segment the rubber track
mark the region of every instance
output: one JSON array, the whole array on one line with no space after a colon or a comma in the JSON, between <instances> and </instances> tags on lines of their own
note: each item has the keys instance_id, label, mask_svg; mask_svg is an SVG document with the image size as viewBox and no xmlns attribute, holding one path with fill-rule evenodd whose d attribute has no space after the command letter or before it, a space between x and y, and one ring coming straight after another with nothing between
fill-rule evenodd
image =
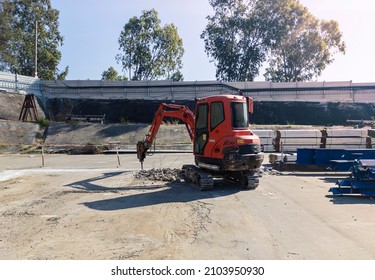
<instances>
[{"instance_id":1,"label":"rubber track","mask_svg":"<svg viewBox=\"0 0 375 280\"><path fill-rule=\"evenodd\" d=\"M239 172L227 174L224 178L226 180L232 183L234 183L238 185L243 189L248 190L255 189L258 187L259 183L259 176L253 171L249 171L247 172Z\"/></svg>"},{"instance_id":2,"label":"rubber track","mask_svg":"<svg viewBox=\"0 0 375 280\"><path fill-rule=\"evenodd\" d=\"M258 187L259 183L259 176L254 173L256 172L248 172L245 174L247 177L247 181L248 183L246 187L243 188L248 190L252 189L256 189Z\"/></svg>"},{"instance_id":3,"label":"rubber track","mask_svg":"<svg viewBox=\"0 0 375 280\"><path fill-rule=\"evenodd\" d=\"M184 165L182 168L184 176L187 180L188 181L193 183L196 188L202 191L209 190L213 189L214 185L214 181L212 176L210 172L208 171L203 170L194 165Z\"/></svg>"}]
</instances>

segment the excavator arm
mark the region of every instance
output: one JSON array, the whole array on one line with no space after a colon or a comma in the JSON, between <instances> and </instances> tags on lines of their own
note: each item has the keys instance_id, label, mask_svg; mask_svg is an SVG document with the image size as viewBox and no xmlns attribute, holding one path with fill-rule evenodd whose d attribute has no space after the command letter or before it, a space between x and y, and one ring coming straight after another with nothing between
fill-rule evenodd
<instances>
[{"instance_id":1,"label":"excavator arm","mask_svg":"<svg viewBox=\"0 0 375 280\"><path fill-rule=\"evenodd\" d=\"M182 120L185 124L190 137L192 141L194 140L195 122L195 116L193 112L186 106L182 105L170 104L162 103L159 107L155 114L151 125L148 133L143 141L138 141L137 146L137 157L141 163L142 170L143 168L143 162L146 156L147 151L152 145L154 141L158 131L165 117L169 117L178 119Z\"/></svg>"}]
</instances>

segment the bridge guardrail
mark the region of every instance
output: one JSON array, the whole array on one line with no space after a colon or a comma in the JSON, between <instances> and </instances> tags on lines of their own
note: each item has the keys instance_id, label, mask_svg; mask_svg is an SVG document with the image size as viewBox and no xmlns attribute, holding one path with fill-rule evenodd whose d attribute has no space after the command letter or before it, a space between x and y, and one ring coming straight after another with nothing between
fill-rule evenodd
<instances>
[{"instance_id":1,"label":"bridge guardrail","mask_svg":"<svg viewBox=\"0 0 375 280\"><path fill-rule=\"evenodd\" d=\"M22 94L26 94L31 93L31 94L40 95L41 93L41 85L42 83L40 79L32 77L15 74L6 73L4 72L0 72L0 90L10 91L13 92Z\"/></svg>"},{"instance_id":2,"label":"bridge guardrail","mask_svg":"<svg viewBox=\"0 0 375 280\"><path fill-rule=\"evenodd\" d=\"M375 83L352 83L351 81L333 82L318 82L278 83L255 81L257 82L230 82L208 81L185 81L181 82L165 81L111 81L89 80L46 81L31 77L0 72L0 90L10 91L23 94L28 93L32 93L43 98L104 99L133 99L156 100L190 100L216 94L236 94L241 90L244 95L253 97L255 101L296 101L327 102L351 102L366 103L375 102Z\"/></svg>"}]
</instances>

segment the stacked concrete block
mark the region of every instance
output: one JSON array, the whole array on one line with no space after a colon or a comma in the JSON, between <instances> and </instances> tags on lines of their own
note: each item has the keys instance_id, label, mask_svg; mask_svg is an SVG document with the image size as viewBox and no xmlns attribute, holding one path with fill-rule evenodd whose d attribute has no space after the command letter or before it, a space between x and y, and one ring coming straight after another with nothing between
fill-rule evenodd
<instances>
[{"instance_id":1,"label":"stacked concrete block","mask_svg":"<svg viewBox=\"0 0 375 280\"><path fill-rule=\"evenodd\" d=\"M368 129L367 145L367 148L371 148L369 149L373 148L372 142L373 143L375 143L375 129Z\"/></svg>"},{"instance_id":2,"label":"stacked concrete block","mask_svg":"<svg viewBox=\"0 0 375 280\"><path fill-rule=\"evenodd\" d=\"M324 129L322 132L322 143L324 148L339 149L362 149L369 148L369 144L371 147L371 141L368 135L367 129Z\"/></svg>"},{"instance_id":3,"label":"stacked concrete block","mask_svg":"<svg viewBox=\"0 0 375 280\"><path fill-rule=\"evenodd\" d=\"M316 129L308 130L299 130L276 130L276 137L273 142L274 150L280 152L293 152L297 151L297 148L320 148L321 144L322 132Z\"/></svg>"},{"instance_id":4,"label":"stacked concrete block","mask_svg":"<svg viewBox=\"0 0 375 280\"><path fill-rule=\"evenodd\" d=\"M256 134L260 139L262 151L267 152L271 152L274 150L273 145L273 140L275 136L275 134L274 130L252 130L254 134Z\"/></svg>"}]
</instances>

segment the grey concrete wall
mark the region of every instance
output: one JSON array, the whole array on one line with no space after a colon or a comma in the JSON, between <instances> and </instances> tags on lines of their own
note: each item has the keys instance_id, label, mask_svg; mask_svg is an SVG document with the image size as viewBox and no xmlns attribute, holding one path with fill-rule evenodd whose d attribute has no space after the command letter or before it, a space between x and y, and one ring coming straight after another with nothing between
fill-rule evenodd
<instances>
[{"instance_id":1,"label":"grey concrete wall","mask_svg":"<svg viewBox=\"0 0 375 280\"><path fill-rule=\"evenodd\" d=\"M39 130L39 125L35 123L22 122L16 121L0 121L0 145L14 145L23 144L30 145L35 143L36 137Z\"/></svg>"}]
</instances>

